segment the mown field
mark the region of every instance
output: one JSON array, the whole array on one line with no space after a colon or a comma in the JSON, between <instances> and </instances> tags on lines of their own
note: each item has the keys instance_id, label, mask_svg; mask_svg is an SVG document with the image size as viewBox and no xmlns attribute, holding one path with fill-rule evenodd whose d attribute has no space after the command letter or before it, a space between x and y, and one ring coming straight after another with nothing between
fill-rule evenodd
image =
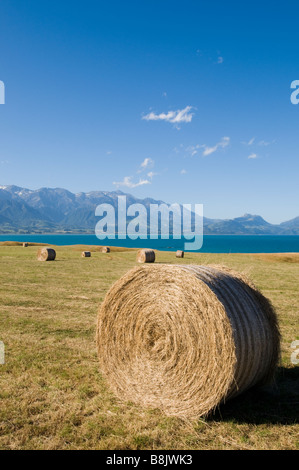
<instances>
[{"instance_id":1,"label":"mown field","mask_svg":"<svg viewBox=\"0 0 299 470\"><path fill-rule=\"evenodd\" d=\"M0 449L297 449L299 439L299 367L291 363L291 343L299 337L298 319L299 315L299 255L249 255L187 254L184 260L177 260L172 253L157 253L157 262L202 264L209 263L224 264L249 275L266 296L270 298L278 312L282 336L282 362L278 372L275 386L251 390L223 406L208 418L192 421L166 417L157 410L143 410L131 403L122 403L112 395L99 373L95 339L95 328L98 308L110 285L136 264L136 251L113 250L109 255L93 251L91 259L81 259L80 252L84 247L57 247L57 258L55 262L41 263L36 260L37 247L2 246L0 250L0 340L5 343L6 363L0 366Z\"/></svg>"}]
</instances>

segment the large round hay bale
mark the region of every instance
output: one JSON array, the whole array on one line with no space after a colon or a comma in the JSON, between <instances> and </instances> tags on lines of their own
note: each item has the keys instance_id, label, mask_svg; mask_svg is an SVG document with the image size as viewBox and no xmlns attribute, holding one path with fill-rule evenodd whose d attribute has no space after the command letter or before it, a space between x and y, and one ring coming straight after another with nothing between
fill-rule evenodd
<instances>
[{"instance_id":1,"label":"large round hay bale","mask_svg":"<svg viewBox=\"0 0 299 470\"><path fill-rule=\"evenodd\" d=\"M110 251L110 247L106 246L105 246L101 248L101 252L104 253L110 253L111 249Z\"/></svg>"},{"instance_id":2,"label":"large round hay bale","mask_svg":"<svg viewBox=\"0 0 299 470\"><path fill-rule=\"evenodd\" d=\"M184 258L184 251L178 250L176 253L176 257L179 258Z\"/></svg>"},{"instance_id":3,"label":"large round hay bale","mask_svg":"<svg viewBox=\"0 0 299 470\"><path fill-rule=\"evenodd\" d=\"M150 249L142 249L138 251L137 256L137 262L142 263L151 263L155 262L155 251Z\"/></svg>"},{"instance_id":4,"label":"large round hay bale","mask_svg":"<svg viewBox=\"0 0 299 470\"><path fill-rule=\"evenodd\" d=\"M117 397L148 407L159 408L166 414L187 417L197 417L208 414L220 404L255 385L266 383L272 379L279 359L280 338L276 314L270 303L247 278L226 268L213 266L155 265L150 267L145 265L135 267L114 284L107 294L99 311L97 330L97 346L101 370Z\"/></svg>"},{"instance_id":5,"label":"large round hay bale","mask_svg":"<svg viewBox=\"0 0 299 470\"><path fill-rule=\"evenodd\" d=\"M54 249L52 248L41 248L38 250L38 254L37 257L39 261L54 261L56 257L56 253Z\"/></svg>"},{"instance_id":6,"label":"large round hay bale","mask_svg":"<svg viewBox=\"0 0 299 470\"><path fill-rule=\"evenodd\" d=\"M29 246L28 242L24 242L23 244L23 248L24 246L25 248Z\"/></svg>"},{"instance_id":7,"label":"large round hay bale","mask_svg":"<svg viewBox=\"0 0 299 470\"><path fill-rule=\"evenodd\" d=\"M91 252L89 251L83 251L81 255L83 258L90 258L91 256Z\"/></svg>"}]
</instances>

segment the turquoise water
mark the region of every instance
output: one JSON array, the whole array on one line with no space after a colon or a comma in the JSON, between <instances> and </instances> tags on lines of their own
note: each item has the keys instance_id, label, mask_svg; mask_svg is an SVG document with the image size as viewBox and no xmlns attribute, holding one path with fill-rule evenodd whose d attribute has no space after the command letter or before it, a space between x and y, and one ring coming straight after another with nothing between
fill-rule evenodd
<instances>
[{"instance_id":1,"label":"turquoise water","mask_svg":"<svg viewBox=\"0 0 299 470\"><path fill-rule=\"evenodd\" d=\"M299 252L299 236L268 236L264 235L260 236L219 235L215 236L211 235L205 235L203 245L200 252L205 253L269 253L292 252ZM97 245L120 246L143 248L151 248L166 251L174 251L178 249L184 249L184 240L129 240L111 240L101 241L97 239L95 235L0 235L0 241L10 241L31 242L58 245L74 245L78 244L89 245Z\"/></svg>"}]
</instances>

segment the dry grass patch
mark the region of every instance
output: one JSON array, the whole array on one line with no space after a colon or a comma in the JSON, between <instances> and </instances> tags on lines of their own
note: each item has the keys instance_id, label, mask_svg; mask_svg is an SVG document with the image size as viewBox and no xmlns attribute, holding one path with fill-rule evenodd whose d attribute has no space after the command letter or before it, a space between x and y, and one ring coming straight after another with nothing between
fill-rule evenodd
<instances>
[{"instance_id":1,"label":"dry grass patch","mask_svg":"<svg viewBox=\"0 0 299 470\"><path fill-rule=\"evenodd\" d=\"M266 253L264 254L253 254L249 255L252 256L263 261L270 262L274 262L293 263L299 263L299 253L269 253L271 254Z\"/></svg>"},{"instance_id":2,"label":"dry grass patch","mask_svg":"<svg viewBox=\"0 0 299 470\"><path fill-rule=\"evenodd\" d=\"M158 262L172 264L224 264L249 275L265 295L272 301L278 312L282 334L282 364L278 375L276 388L252 390L232 400L206 420L188 420L167 417L157 410L144 410L131 403L122 403L111 393L99 371L95 339L97 311L110 286L136 264L136 251L113 251L108 255L94 253L89 263L84 263L73 248L55 247L58 260L54 263L39 263L36 258L36 247L0 246L0 339L6 345L6 364L0 367L0 449L296 449L298 439L298 368L290 363L290 343L299 338L298 327L299 297L299 263L270 263L252 256L234 255L185 254L184 260L176 259L173 253L158 253Z\"/></svg>"}]
</instances>

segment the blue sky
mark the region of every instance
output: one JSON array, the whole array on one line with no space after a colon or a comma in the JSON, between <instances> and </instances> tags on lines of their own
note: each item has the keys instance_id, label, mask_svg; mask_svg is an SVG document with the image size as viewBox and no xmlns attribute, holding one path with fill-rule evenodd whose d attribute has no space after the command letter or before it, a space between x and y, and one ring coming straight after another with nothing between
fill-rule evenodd
<instances>
[{"instance_id":1,"label":"blue sky","mask_svg":"<svg viewBox=\"0 0 299 470\"><path fill-rule=\"evenodd\" d=\"M290 104L291 82L299 79L299 6L297 1L260 2L252 1L248 5L235 1L129 1L0 0L0 79L5 85L5 105L0 105L0 185L14 184L34 189L44 186L66 188L74 192L119 189L141 198L149 196L169 202L203 203L206 217L229 218L248 213L260 214L270 222L276 223L299 216L299 105Z\"/></svg>"}]
</instances>

